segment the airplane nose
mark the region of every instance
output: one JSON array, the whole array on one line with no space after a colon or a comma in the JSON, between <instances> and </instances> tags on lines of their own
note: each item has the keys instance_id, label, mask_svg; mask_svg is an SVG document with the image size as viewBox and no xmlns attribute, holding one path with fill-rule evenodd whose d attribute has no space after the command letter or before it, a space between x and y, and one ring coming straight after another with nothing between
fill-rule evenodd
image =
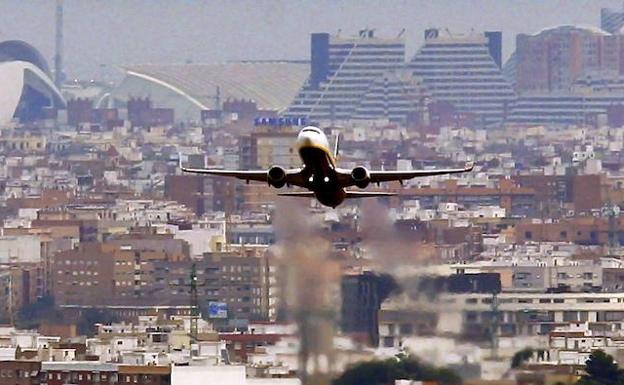
<instances>
[{"instance_id":1,"label":"airplane nose","mask_svg":"<svg viewBox=\"0 0 624 385\"><path fill-rule=\"evenodd\" d=\"M312 144L312 140L309 136L305 135L300 135L297 141L300 148L301 147L309 146Z\"/></svg>"}]
</instances>

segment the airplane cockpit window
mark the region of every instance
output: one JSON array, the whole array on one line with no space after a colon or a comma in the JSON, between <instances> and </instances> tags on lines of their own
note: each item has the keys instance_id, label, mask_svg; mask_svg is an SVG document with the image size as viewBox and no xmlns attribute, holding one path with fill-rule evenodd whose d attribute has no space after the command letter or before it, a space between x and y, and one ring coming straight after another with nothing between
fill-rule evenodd
<instances>
[{"instance_id":1,"label":"airplane cockpit window","mask_svg":"<svg viewBox=\"0 0 624 385\"><path fill-rule=\"evenodd\" d=\"M306 128L301 131L303 132L309 132L320 133L320 130L319 130L312 128Z\"/></svg>"}]
</instances>

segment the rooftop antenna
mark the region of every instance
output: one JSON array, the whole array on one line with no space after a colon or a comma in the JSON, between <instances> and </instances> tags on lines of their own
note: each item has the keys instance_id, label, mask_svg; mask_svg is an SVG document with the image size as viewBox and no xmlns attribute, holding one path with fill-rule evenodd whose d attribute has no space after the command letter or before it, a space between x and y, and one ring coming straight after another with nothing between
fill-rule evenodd
<instances>
[{"instance_id":1,"label":"rooftop antenna","mask_svg":"<svg viewBox=\"0 0 624 385\"><path fill-rule=\"evenodd\" d=\"M63 55L63 0L57 0L56 9L56 20L55 43L55 54L54 58L55 70L55 76L54 81L57 88L60 88L64 80L63 71L62 67L63 67L62 59Z\"/></svg>"},{"instance_id":2,"label":"rooftop antenna","mask_svg":"<svg viewBox=\"0 0 624 385\"><path fill-rule=\"evenodd\" d=\"M223 115L221 97L221 91L220 86L216 86L215 103L215 110L217 111L218 115L218 123L220 127L223 123Z\"/></svg>"}]
</instances>

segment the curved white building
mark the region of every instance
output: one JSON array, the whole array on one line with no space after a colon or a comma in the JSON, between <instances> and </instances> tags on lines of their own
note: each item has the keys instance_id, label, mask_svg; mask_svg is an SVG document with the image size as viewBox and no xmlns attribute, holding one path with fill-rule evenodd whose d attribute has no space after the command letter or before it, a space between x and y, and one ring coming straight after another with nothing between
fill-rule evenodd
<instances>
[{"instance_id":1,"label":"curved white building","mask_svg":"<svg viewBox=\"0 0 624 385\"><path fill-rule=\"evenodd\" d=\"M294 97L306 78L308 65L300 63L281 61L257 62L234 62L222 64L152 64L125 66L126 76L119 86L113 91L111 97L117 105L122 105L132 98L149 98L156 107L173 108L176 121L198 121L203 110L217 110L221 108L220 103L229 99L253 101L259 110L282 112Z\"/></svg>"},{"instance_id":2,"label":"curved white building","mask_svg":"<svg viewBox=\"0 0 624 385\"><path fill-rule=\"evenodd\" d=\"M22 41L5 41L0 44L0 97L0 127L5 126L15 119L22 121L34 120L41 117L44 109L64 107L65 102L60 92L55 86L48 66L44 58L34 47Z\"/></svg>"}]
</instances>

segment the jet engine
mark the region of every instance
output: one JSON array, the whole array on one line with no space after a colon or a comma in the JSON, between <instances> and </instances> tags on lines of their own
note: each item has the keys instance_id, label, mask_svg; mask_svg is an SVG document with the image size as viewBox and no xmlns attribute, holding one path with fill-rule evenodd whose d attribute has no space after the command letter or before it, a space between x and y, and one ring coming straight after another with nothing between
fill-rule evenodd
<instances>
[{"instance_id":1,"label":"jet engine","mask_svg":"<svg viewBox=\"0 0 624 385\"><path fill-rule=\"evenodd\" d=\"M370 182L370 172L366 168L362 166L358 166L353 169L351 173L351 176L353 180L355 185L360 188L364 188L368 186Z\"/></svg>"},{"instance_id":2,"label":"jet engine","mask_svg":"<svg viewBox=\"0 0 624 385\"><path fill-rule=\"evenodd\" d=\"M275 188L279 188L283 187L286 183L286 171L281 167L277 166L273 166L268 170L267 175L268 183Z\"/></svg>"}]
</instances>

